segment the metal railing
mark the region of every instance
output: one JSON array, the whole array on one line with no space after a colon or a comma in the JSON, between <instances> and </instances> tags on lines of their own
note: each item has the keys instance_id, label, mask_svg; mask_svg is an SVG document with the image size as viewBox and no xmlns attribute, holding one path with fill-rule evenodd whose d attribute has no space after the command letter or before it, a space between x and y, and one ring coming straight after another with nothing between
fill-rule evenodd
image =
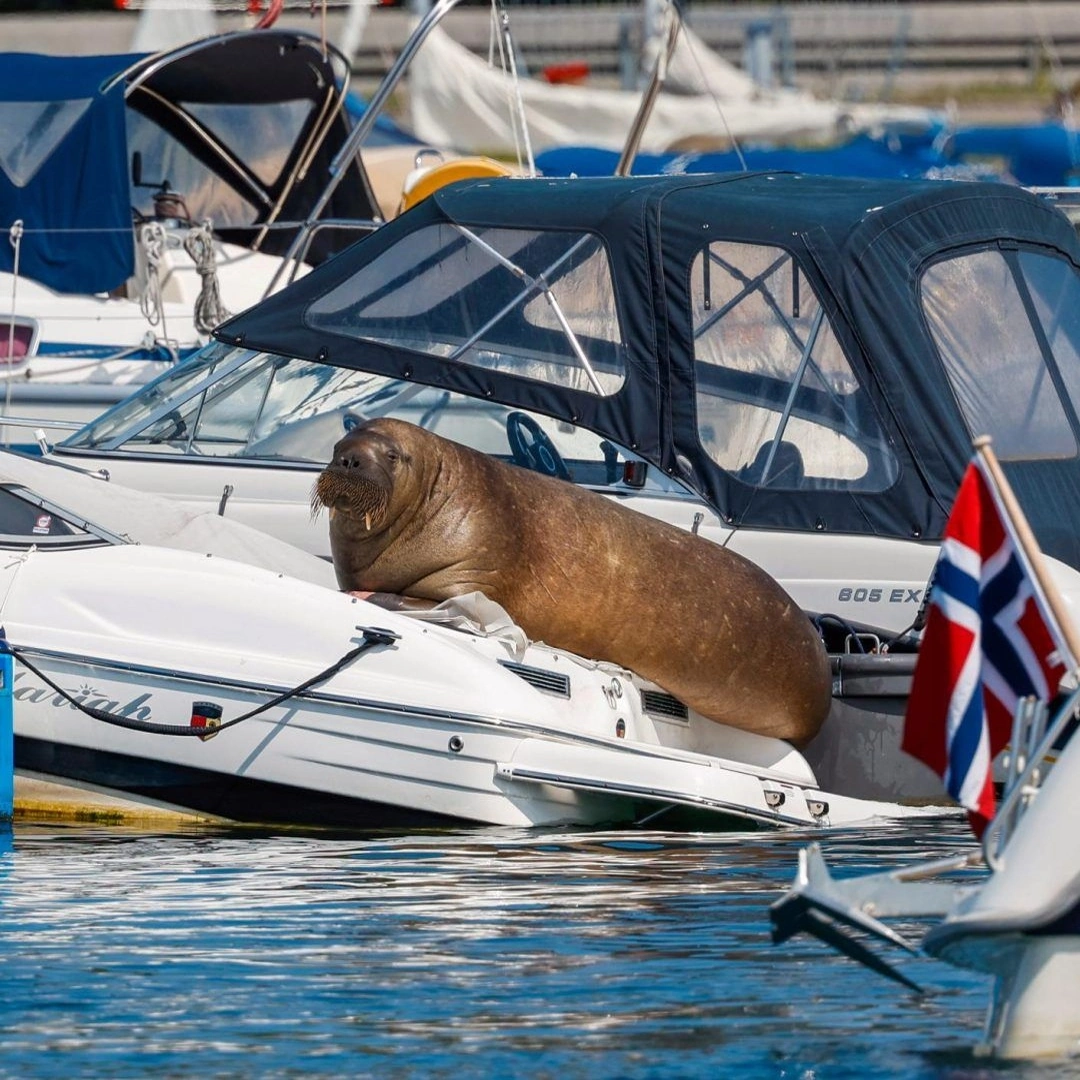
<instances>
[{"instance_id":1,"label":"metal railing","mask_svg":"<svg viewBox=\"0 0 1080 1080\"><path fill-rule=\"evenodd\" d=\"M1055 755L1080 707L1080 688L1071 692L1051 717L1045 703L1033 698L1020 699L1014 719L1013 730L1006 761L1006 775L1001 802L994 817L981 838L986 864L994 871L1002 868L1008 843L1024 814L1033 803L1054 764Z\"/></svg>"}]
</instances>

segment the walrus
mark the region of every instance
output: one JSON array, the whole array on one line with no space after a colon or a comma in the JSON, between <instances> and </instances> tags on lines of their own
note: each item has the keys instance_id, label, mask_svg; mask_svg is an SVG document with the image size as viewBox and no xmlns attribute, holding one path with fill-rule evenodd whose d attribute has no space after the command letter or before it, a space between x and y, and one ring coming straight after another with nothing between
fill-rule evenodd
<instances>
[{"instance_id":1,"label":"walrus","mask_svg":"<svg viewBox=\"0 0 1080 1080\"><path fill-rule=\"evenodd\" d=\"M362 423L339 441L313 489L311 509L330 508L330 547L338 582L342 590L394 594L434 603L477 590L501 605L532 639L596 660L608 660L640 674L711 720L802 744L819 731L831 704L831 675L824 646L810 621L778 583L749 560L699 536L621 506L595 492L490 457L401 420L379 418Z\"/></svg>"}]
</instances>

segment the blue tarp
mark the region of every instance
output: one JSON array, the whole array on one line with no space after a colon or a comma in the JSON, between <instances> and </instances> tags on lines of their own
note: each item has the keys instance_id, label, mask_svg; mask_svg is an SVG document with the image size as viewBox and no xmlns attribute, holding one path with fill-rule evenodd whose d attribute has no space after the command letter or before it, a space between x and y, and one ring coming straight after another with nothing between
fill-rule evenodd
<instances>
[{"instance_id":1,"label":"blue tarp","mask_svg":"<svg viewBox=\"0 0 1080 1080\"><path fill-rule=\"evenodd\" d=\"M953 159L967 161L998 161L1017 183L1027 186L1074 186L1080 178L1080 134L1070 126L1054 121L1039 125L997 126L984 125L957 129L949 135L948 152Z\"/></svg>"},{"instance_id":2,"label":"blue tarp","mask_svg":"<svg viewBox=\"0 0 1080 1080\"><path fill-rule=\"evenodd\" d=\"M883 138L861 135L840 146L817 148L747 146L740 155L734 151L638 154L632 170L635 175L693 174L743 171L791 171L805 174L881 178L1003 179L1026 186L1068 186L1080 183L1080 133L1057 121L1034 125L1002 126L983 125L911 136L896 134ZM538 169L546 176L612 176L619 157L618 152L590 147L563 146L544 151L535 158Z\"/></svg>"},{"instance_id":3,"label":"blue tarp","mask_svg":"<svg viewBox=\"0 0 1080 1080\"><path fill-rule=\"evenodd\" d=\"M862 135L841 146L823 148L745 147L741 155L735 151L640 154L634 159L634 175L691 174L748 171L790 171L819 175L855 176L865 178L919 178L948 164L929 139L884 140ZM597 176L612 175L619 159L619 152L586 147L557 147L543 152L536 157L537 168L546 176Z\"/></svg>"},{"instance_id":4,"label":"blue tarp","mask_svg":"<svg viewBox=\"0 0 1080 1080\"><path fill-rule=\"evenodd\" d=\"M0 53L0 230L7 234L16 221L22 220L24 233L18 254L20 273L58 291L72 293L105 292L122 284L134 271L134 254L125 124L124 81L119 79L107 92L103 87L140 58L136 56L55 57L32 54ZM13 271L16 251L12 243L0 236L0 270Z\"/></svg>"}]
</instances>

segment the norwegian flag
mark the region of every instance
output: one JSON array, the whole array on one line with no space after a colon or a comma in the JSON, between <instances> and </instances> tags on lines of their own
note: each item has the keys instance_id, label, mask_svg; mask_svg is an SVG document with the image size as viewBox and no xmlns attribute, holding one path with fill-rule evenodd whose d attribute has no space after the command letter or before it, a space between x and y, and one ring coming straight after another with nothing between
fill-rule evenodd
<instances>
[{"instance_id":1,"label":"norwegian flag","mask_svg":"<svg viewBox=\"0 0 1080 1080\"><path fill-rule=\"evenodd\" d=\"M1031 695L1047 703L1055 696L1062 676L1077 664L1065 645L1065 638L1021 546L983 459L977 455L965 473L947 526L935 573L926 624L905 717L902 748L939 773L949 794L967 810L975 836L980 836L996 811L991 768L993 759L1009 741L1018 700Z\"/></svg>"}]
</instances>

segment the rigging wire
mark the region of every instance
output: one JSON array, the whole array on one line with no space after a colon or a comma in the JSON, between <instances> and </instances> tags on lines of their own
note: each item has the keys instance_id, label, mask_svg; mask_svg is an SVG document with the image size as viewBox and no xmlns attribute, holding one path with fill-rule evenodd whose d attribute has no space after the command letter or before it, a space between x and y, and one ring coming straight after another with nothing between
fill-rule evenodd
<instances>
[{"instance_id":1,"label":"rigging wire","mask_svg":"<svg viewBox=\"0 0 1080 1080\"><path fill-rule=\"evenodd\" d=\"M491 0L489 51L489 65L493 62L494 50L497 45L501 70L510 77L507 89L508 106L518 168L527 168L527 175L535 178L536 172L527 119L512 39L509 27L509 16L500 0Z\"/></svg>"},{"instance_id":2,"label":"rigging wire","mask_svg":"<svg viewBox=\"0 0 1080 1080\"><path fill-rule=\"evenodd\" d=\"M741 171L748 172L748 166L739 142L731 128L719 96L706 76L703 62L697 44L689 34L682 34L682 40L690 58L700 77L706 93L711 99L716 109L728 139L739 160ZM670 5L676 19L683 20L682 10L673 0Z\"/></svg>"}]
</instances>

